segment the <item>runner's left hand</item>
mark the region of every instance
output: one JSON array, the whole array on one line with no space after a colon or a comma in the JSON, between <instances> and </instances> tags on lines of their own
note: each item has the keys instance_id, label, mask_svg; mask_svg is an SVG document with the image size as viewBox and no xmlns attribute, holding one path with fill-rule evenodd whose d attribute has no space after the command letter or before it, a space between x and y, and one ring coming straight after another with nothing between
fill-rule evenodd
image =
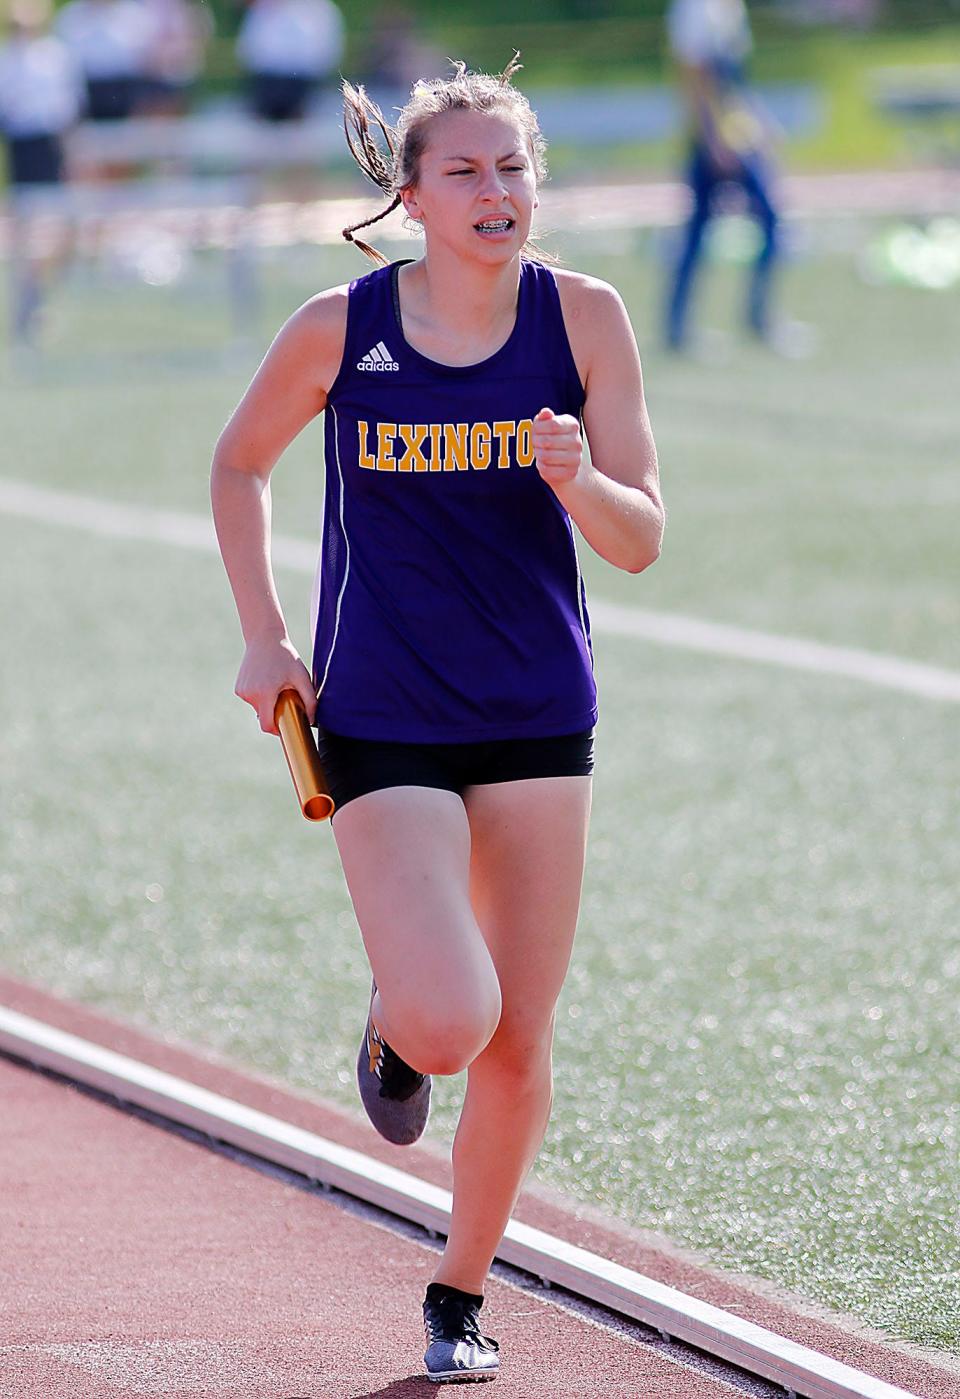
<instances>
[{"instance_id":1,"label":"runner's left hand","mask_svg":"<svg viewBox=\"0 0 960 1399\"><path fill-rule=\"evenodd\" d=\"M543 480L552 487L561 486L571 481L577 476L583 462L583 443L578 419L568 414L556 415L550 408L542 408L533 420L532 441L537 468Z\"/></svg>"}]
</instances>

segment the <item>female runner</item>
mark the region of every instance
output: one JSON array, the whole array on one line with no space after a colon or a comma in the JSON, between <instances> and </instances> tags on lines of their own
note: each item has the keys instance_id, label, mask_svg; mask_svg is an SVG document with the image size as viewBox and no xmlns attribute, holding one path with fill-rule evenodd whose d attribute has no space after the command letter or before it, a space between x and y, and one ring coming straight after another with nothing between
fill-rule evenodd
<instances>
[{"instance_id":1,"label":"female runner","mask_svg":"<svg viewBox=\"0 0 960 1399\"><path fill-rule=\"evenodd\" d=\"M530 104L511 84L515 61L498 77L469 73L458 63L451 78L417 84L393 131L361 90L344 85L348 144L363 169L424 233L422 257L389 265L312 298L284 325L217 444L211 483L216 525L246 644L235 690L272 734L277 693L294 687L318 726L320 748L337 806L332 827L375 981L358 1066L361 1097L374 1126L392 1142L413 1142L426 1125L431 1075L468 1071L466 1094L453 1148L454 1200L449 1236L424 1302L427 1374L434 1380L495 1378L499 1349L478 1326L485 1279L523 1182L543 1140L551 1105L554 1016L578 916L589 812L596 699L587 615L572 526L613 566L638 574L658 557L663 525L655 450L644 402L637 346L622 301L611 287L584 275L547 269L528 243L545 148ZM326 500L310 672L289 639L270 566L270 472L291 439L325 409Z\"/></svg>"}]
</instances>

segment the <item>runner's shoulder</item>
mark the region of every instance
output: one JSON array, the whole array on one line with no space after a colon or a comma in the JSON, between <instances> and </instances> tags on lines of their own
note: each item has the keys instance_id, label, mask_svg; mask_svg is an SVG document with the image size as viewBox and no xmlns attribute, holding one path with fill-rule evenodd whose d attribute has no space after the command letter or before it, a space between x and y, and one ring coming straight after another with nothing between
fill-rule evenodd
<instances>
[{"instance_id":1,"label":"runner's shoulder","mask_svg":"<svg viewBox=\"0 0 960 1399\"><path fill-rule=\"evenodd\" d=\"M622 298L615 287L599 278L569 269L553 267L565 320L589 319L594 323L598 317L605 322L613 318L619 319L624 314Z\"/></svg>"},{"instance_id":2,"label":"runner's shoulder","mask_svg":"<svg viewBox=\"0 0 960 1399\"><path fill-rule=\"evenodd\" d=\"M593 370L628 350L634 339L628 312L618 291L610 284L596 277L564 269L554 269L566 331L582 383L586 386Z\"/></svg>"},{"instance_id":3,"label":"runner's shoulder","mask_svg":"<svg viewBox=\"0 0 960 1399\"><path fill-rule=\"evenodd\" d=\"M349 284L344 284L319 292L307 300L291 315L284 328L305 341L343 338L345 333L349 292Z\"/></svg>"},{"instance_id":4,"label":"runner's shoulder","mask_svg":"<svg viewBox=\"0 0 960 1399\"><path fill-rule=\"evenodd\" d=\"M284 355L304 372L318 375L320 384L324 390L330 387L336 377L342 358L345 345L349 286L345 284L318 293L301 305L288 319L277 338L282 344Z\"/></svg>"}]
</instances>

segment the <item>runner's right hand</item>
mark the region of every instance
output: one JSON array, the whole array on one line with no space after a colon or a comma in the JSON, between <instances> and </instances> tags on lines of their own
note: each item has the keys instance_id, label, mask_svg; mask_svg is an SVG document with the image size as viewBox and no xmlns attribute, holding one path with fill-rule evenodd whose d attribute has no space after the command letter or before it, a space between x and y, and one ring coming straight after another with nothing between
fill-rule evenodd
<instances>
[{"instance_id":1,"label":"runner's right hand","mask_svg":"<svg viewBox=\"0 0 960 1399\"><path fill-rule=\"evenodd\" d=\"M310 675L289 638L271 635L251 639L247 644L235 686L236 695L254 708L257 713L261 729L266 733L278 734L274 716L277 698L283 689L293 689L300 695L309 721L313 723L317 699Z\"/></svg>"}]
</instances>

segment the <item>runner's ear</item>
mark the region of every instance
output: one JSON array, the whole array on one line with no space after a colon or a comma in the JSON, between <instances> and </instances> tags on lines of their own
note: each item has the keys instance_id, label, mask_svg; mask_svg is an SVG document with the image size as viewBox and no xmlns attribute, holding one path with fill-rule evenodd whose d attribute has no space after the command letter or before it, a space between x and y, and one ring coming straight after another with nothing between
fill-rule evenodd
<instances>
[{"instance_id":1,"label":"runner's ear","mask_svg":"<svg viewBox=\"0 0 960 1399\"><path fill-rule=\"evenodd\" d=\"M400 193L405 215L415 221L419 221L423 218L419 208L419 203L416 194L415 187L406 187Z\"/></svg>"}]
</instances>

